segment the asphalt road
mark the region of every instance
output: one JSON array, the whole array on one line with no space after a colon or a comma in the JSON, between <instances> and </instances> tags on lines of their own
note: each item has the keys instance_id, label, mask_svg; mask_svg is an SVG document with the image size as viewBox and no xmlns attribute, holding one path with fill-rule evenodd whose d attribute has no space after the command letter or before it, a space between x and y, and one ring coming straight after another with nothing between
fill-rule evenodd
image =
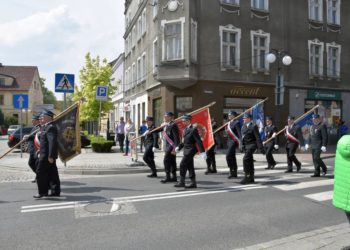
<instances>
[{"instance_id":1,"label":"asphalt road","mask_svg":"<svg viewBox=\"0 0 350 250\"><path fill-rule=\"evenodd\" d=\"M312 166L306 162L301 173L285 174L283 166L272 171L264 169L264 163L256 162L256 185L240 186L239 179L231 180L226 179L227 170L223 169L216 175L204 175L202 170L197 172L198 188L194 190L177 189L171 184L160 184L159 179L149 179L143 174L86 177L62 180L62 197L49 199L36 200L31 197L36 193L36 185L29 182L14 182L0 183L0 211L1 215L0 232L0 249L233 249L252 245L345 222L344 214L331 205L331 195L333 179L331 170L329 177L313 179L308 176L312 173ZM327 164L332 171L333 159L328 159Z\"/></svg>"}]
</instances>

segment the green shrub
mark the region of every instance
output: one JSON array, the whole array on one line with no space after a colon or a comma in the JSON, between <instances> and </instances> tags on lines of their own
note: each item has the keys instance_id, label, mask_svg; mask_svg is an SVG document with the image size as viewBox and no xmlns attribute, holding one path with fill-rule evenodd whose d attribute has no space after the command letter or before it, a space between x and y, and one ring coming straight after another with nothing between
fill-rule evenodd
<instances>
[{"instance_id":1,"label":"green shrub","mask_svg":"<svg viewBox=\"0 0 350 250\"><path fill-rule=\"evenodd\" d=\"M91 145L94 152L111 152L111 149L113 145L113 141L109 141L105 140L102 136L91 136Z\"/></svg>"}]
</instances>

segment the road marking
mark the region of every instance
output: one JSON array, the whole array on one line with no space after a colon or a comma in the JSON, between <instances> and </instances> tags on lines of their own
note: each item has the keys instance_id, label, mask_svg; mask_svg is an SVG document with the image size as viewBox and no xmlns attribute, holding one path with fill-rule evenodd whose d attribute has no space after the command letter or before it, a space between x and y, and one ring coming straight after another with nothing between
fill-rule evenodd
<instances>
[{"instance_id":1,"label":"road marking","mask_svg":"<svg viewBox=\"0 0 350 250\"><path fill-rule=\"evenodd\" d=\"M328 179L326 180L322 180L305 182L296 184L280 185L272 186L274 187L281 190L286 191L298 190L303 189L314 187L324 186L329 185L333 185L334 181L333 179Z\"/></svg>"},{"instance_id":2,"label":"road marking","mask_svg":"<svg viewBox=\"0 0 350 250\"><path fill-rule=\"evenodd\" d=\"M73 203L73 205L77 202L64 202L62 203L56 203L46 204L34 205L26 206L22 206L22 209L35 208L44 207L57 206L68 205L72 205Z\"/></svg>"},{"instance_id":3,"label":"road marking","mask_svg":"<svg viewBox=\"0 0 350 250\"><path fill-rule=\"evenodd\" d=\"M21 213L36 212L42 211L57 210L70 208L74 208L75 206L75 205L59 206L56 205L52 207L37 208L35 209L23 209L22 208Z\"/></svg>"},{"instance_id":4,"label":"road marking","mask_svg":"<svg viewBox=\"0 0 350 250\"><path fill-rule=\"evenodd\" d=\"M333 198L333 191L329 191L325 192L317 193L306 195L304 195L304 197L317 201L325 201L332 200Z\"/></svg>"}]
</instances>

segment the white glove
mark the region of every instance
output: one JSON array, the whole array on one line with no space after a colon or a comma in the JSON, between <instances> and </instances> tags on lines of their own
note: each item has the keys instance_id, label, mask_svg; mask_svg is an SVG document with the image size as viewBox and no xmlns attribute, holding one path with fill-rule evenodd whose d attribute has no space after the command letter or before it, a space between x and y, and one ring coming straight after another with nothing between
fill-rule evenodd
<instances>
[{"instance_id":1,"label":"white glove","mask_svg":"<svg viewBox=\"0 0 350 250\"><path fill-rule=\"evenodd\" d=\"M301 151L305 152L306 150L306 149L303 145L301 148Z\"/></svg>"},{"instance_id":2,"label":"white glove","mask_svg":"<svg viewBox=\"0 0 350 250\"><path fill-rule=\"evenodd\" d=\"M155 147L152 147L152 151L153 153L157 150L156 149Z\"/></svg>"},{"instance_id":3,"label":"white glove","mask_svg":"<svg viewBox=\"0 0 350 250\"><path fill-rule=\"evenodd\" d=\"M322 146L321 149L322 152L326 152L326 147L324 146Z\"/></svg>"},{"instance_id":4,"label":"white glove","mask_svg":"<svg viewBox=\"0 0 350 250\"><path fill-rule=\"evenodd\" d=\"M274 146L275 150L278 150L279 149L279 145L275 144Z\"/></svg>"},{"instance_id":5,"label":"white glove","mask_svg":"<svg viewBox=\"0 0 350 250\"><path fill-rule=\"evenodd\" d=\"M30 135L24 135L23 138L23 140L28 140L29 136Z\"/></svg>"},{"instance_id":6,"label":"white glove","mask_svg":"<svg viewBox=\"0 0 350 250\"><path fill-rule=\"evenodd\" d=\"M305 144L305 150L308 150L309 149L309 145L307 144Z\"/></svg>"},{"instance_id":7,"label":"white glove","mask_svg":"<svg viewBox=\"0 0 350 250\"><path fill-rule=\"evenodd\" d=\"M276 133L273 133L272 138L275 138L276 137Z\"/></svg>"},{"instance_id":8,"label":"white glove","mask_svg":"<svg viewBox=\"0 0 350 250\"><path fill-rule=\"evenodd\" d=\"M205 160L206 160L207 157L206 152L203 152L199 155Z\"/></svg>"},{"instance_id":9,"label":"white glove","mask_svg":"<svg viewBox=\"0 0 350 250\"><path fill-rule=\"evenodd\" d=\"M176 147L175 150L176 154L177 153L180 151L179 147Z\"/></svg>"},{"instance_id":10,"label":"white glove","mask_svg":"<svg viewBox=\"0 0 350 250\"><path fill-rule=\"evenodd\" d=\"M142 136L146 136L149 131L150 130L146 130L142 135Z\"/></svg>"}]
</instances>

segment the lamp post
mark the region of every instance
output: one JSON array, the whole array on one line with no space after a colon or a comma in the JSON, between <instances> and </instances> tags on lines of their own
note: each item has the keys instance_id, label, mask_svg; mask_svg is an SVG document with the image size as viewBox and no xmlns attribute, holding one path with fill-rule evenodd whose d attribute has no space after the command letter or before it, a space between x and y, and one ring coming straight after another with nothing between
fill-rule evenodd
<instances>
[{"instance_id":1,"label":"lamp post","mask_svg":"<svg viewBox=\"0 0 350 250\"><path fill-rule=\"evenodd\" d=\"M271 53L267 54L266 59L270 64L275 62L276 60L277 62L277 74L275 88L275 122L277 127L280 127L280 108L284 103L284 76L282 72L281 74L281 67L283 65L288 66L292 63L292 59L288 54L288 53L282 50L272 49L271 48ZM282 61L282 65L281 64Z\"/></svg>"}]
</instances>

